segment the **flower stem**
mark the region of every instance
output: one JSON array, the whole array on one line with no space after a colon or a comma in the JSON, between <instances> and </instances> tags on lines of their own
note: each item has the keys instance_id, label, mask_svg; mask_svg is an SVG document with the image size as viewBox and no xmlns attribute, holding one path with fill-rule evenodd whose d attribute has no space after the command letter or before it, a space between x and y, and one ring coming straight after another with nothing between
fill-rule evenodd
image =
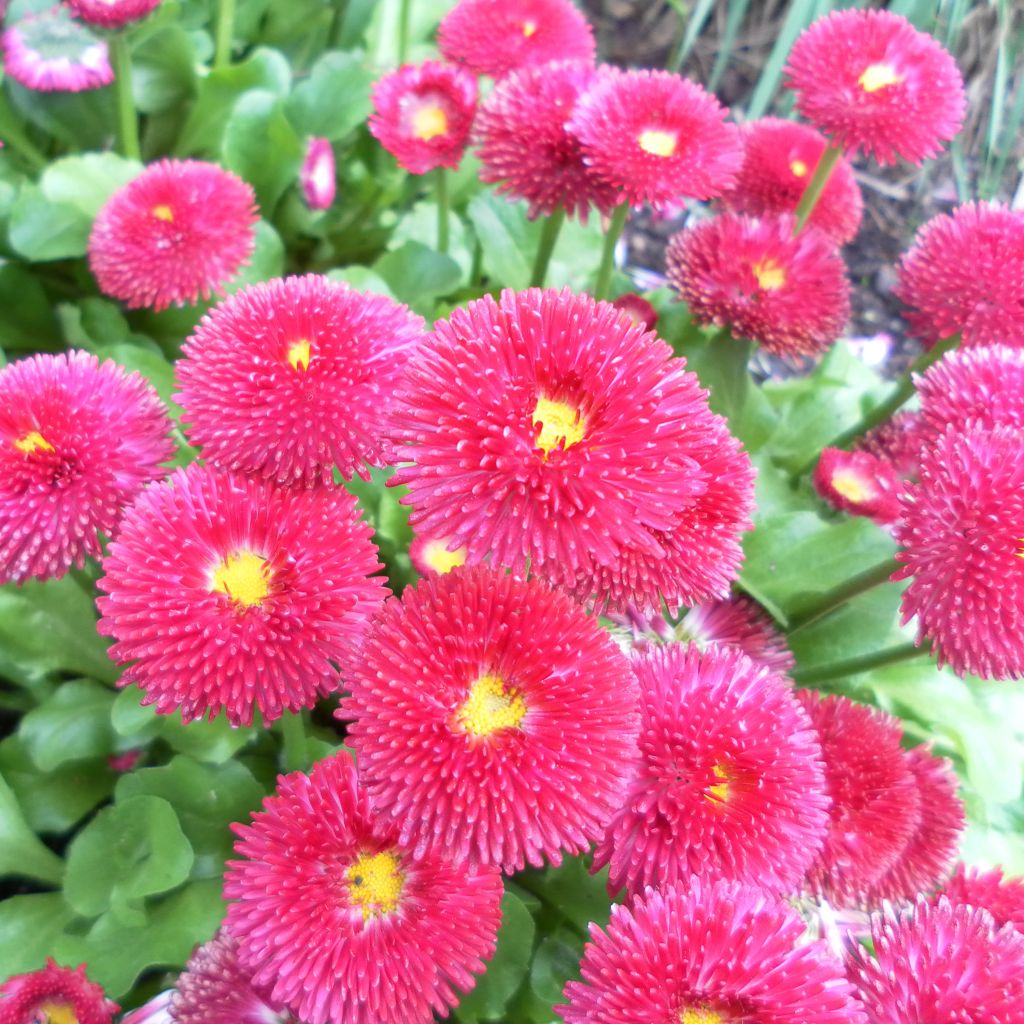
<instances>
[{"instance_id":1,"label":"flower stem","mask_svg":"<svg viewBox=\"0 0 1024 1024\"><path fill-rule=\"evenodd\" d=\"M45 156L31 141L25 133L19 121L4 95L0 91L0 136L8 147L24 159L33 170L39 170L46 166L47 160Z\"/></svg>"},{"instance_id":2,"label":"flower stem","mask_svg":"<svg viewBox=\"0 0 1024 1024\"><path fill-rule=\"evenodd\" d=\"M790 618L787 633L791 635L797 631L815 622L860 594L888 581L893 573L901 567L894 559L890 558L846 580L812 600Z\"/></svg>"},{"instance_id":3,"label":"flower stem","mask_svg":"<svg viewBox=\"0 0 1024 1024\"><path fill-rule=\"evenodd\" d=\"M309 767L308 751L304 718L304 712L300 711L294 713L285 711L281 718L281 729L283 740L284 766L287 772L303 770Z\"/></svg>"},{"instance_id":4,"label":"flower stem","mask_svg":"<svg viewBox=\"0 0 1024 1024\"><path fill-rule=\"evenodd\" d=\"M559 207L544 221L541 237L536 251L530 283L531 287L543 288L551 256L566 216L564 207Z\"/></svg>"},{"instance_id":5,"label":"flower stem","mask_svg":"<svg viewBox=\"0 0 1024 1024\"><path fill-rule=\"evenodd\" d=\"M109 38L109 53L115 76L114 83L118 117L118 141L121 154L131 159L141 160L141 153L138 131L138 121L132 93L132 76L131 61L126 34L118 31Z\"/></svg>"},{"instance_id":6,"label":"flower stem","mask_svg":"<svg viewBox=\"0 0 1024 1024\"><path fill-rule=\"evenodd\" d=\"M624 201L615 210L605 236L601 259L593 294L596 299L606 299L609 291L614 261L615 248L625 226L629 212L629 203Z\"/></svg>"},{"instance_id":7,"label":"flower stem","mask_svg":"<svg viewBox=\"0 0 1024 1024\"><path fill-rule=\"evenodd\" d=\"M908 642L868 654L844 660L792 671L790 675L793 680L802 685L836 679L855 675L881 667L924 656L930 656L928 648Z\"/></svg>"},{"instance_id":8,"label":"flower stem","mask_svg":"<svg viewBox=\"0 0 1024 1024\"><path fill-rule=\"evenodd\" d=\"M437 167L435 181L438 218L437 231L437 248L440 253L447 254L449 247L449 231L450 203L447 173L445 167Z\"/></svg>"},{"instance_id":9,"label":"flower stem","mask_svg":"<svg viewBox=\"0 0 1024 1024\"><path fill-rule=\"evenodd\" d=\"M330 48L337 48L340 46L344 29L348 5L348 0L334 0L334 9L330 33L328 39Z\"/></svg>"},{"instance_id":10,"label":"flower stem","mask_svg":"<svg viewBox=\"0 0 1024 1024\"><path fill-rule=\"evenodd\" d=\"M230 66L233 43L235 6L236 0L219 0L218 16L216 28L214 68L224 68Z\"/></svg>"},{"instance_id":11,"label":"flower stem","mask_svg":"<svg viewBox=\"0 0 1024 1024\"><path fill-rule=\"evenodd\" d=\"M411 0L400 0L399 17L398 50L398 64L403 66L406 62L409 46L411 4Z\"/></svg>"},{"instance_id":12,"label":"flower stem","mask_svg":"<svg viewBox=\"0 0 1024 1024\"><path fill-rule=\"evenodd\" d=\"M799 233L806 225L809 218L826 187L833 171L841 155L841 149L831 142L823 152L810 179L807 184L795 210L796 222L794 229L794 234Z\"/></svg>"}]
</instances>

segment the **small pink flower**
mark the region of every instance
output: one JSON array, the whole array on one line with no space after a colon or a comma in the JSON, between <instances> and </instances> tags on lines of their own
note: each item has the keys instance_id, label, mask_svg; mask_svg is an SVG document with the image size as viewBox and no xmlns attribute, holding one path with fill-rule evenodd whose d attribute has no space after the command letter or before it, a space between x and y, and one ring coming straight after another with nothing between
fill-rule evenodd
<instances>
[{"instance_id":1,"label":"small pink flower","mask_svg":"<svg viewBox=\"0 0 1024 1024\"><path fill-rule=\"evenodd\" d=\"M142 19L159 6L161 0L62 0L78 18L94 26L110 29L120 28L132 22Z\"/></svg>"},{"instance_id":2,"label":"small pink flower","mask_svg":"<svg viewBox=\"0 0 1024 1024\"><path fill-rule=\"evenodd\" d=\"M849 452L833 448L826 448L822 452L813 476L813 485L818 494L834 507L852 515L865 516L882 525L894 524L900 515L899 495L902 482L891 464L866 451Z\"/></svg>"},{"instance_id":3,"label":"small pink flower","mask_svg":"<svg viewBox=\"0 0 1024 1024\"><path fill-rule=\"evenodd\" d=\"M120 1007L105 997L102 987L87 980L84 964L73 970L59 965L50 957L45 967L36 971L9 977L0 987L0 1024L34 1024L39 1021L52 1022L72 1021L76 1024L112 1024L113 1015Z\"/></svg>"},{"instance_id":4,"label":"small pink flower","mask_svg":"<svg viewBox=\"0 0 1024 1024\"><path fill-rule=\"evenodd\" d=\"M107 43L92 34L87 28L71 18L65 8L57 6L23 18L10 25L0 37L3 52L5 73L27 88L44 92L78 92L102 87L112 83L114 75L109 60ZM55 35L59 36L61 44L59 57L51 54L51 37Z\"/></svg>"},{"instance_id":5,"label":"small pink flower","mask_svg":"<svg viewBox=\"0 0 1024 1024\"><path fill-rule=\"evenodd\" d=\"M329 139L314 137L309 139L300 177L303 195L308 207L314 210L325 210L331 207L335 199L337 182L334 152Z\"/></svg>"}]
</instances>

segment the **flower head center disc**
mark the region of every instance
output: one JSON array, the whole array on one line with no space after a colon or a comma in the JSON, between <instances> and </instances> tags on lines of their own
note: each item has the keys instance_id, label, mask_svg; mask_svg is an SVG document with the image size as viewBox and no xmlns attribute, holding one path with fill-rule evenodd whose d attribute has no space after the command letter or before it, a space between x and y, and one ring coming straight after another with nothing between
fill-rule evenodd
<instances>
[{"instance_id":1,"label":"flower head center disc","mask_svg":"<svg viewBox=\"0 0 1024 1024\"><path fill-rule=\"evenodd\" d=\"M526 38L532 37L536 32L538 28L537 22L533 20L526 20L522 26L522 35Z\"/></svg>"},{"instance_id":2,"label":"flower head center disc","mask_svg":"<svg viewBox=\"0 0 1024 1024\"><path fill-rule=\"evenodd\" d=\"M309 340L305 338L300 338L289 346L287 354L287 358L290 365L297 371L303 371L307 369L309 365L311 357L311 346Z\"/></svg>"},{"instance_id":3,"label":"flower head center disc","mask_svg":"<svg viewBox=\"0 0 1024 1024\"><path fill-rule=\"evenodd\" d=\"M527 710L526 704L514 688L507 688L501 678L491 674L483 674L472 686L468 698L458 710L457 720L468 733L478 737L487 736L499 730L509 728L519 728Z\"/></svg>"},{"instance_id":4,"label":"flower head center disc","mask_svg":"<svg viewBox=\"0 0 1024 1024\"><path fill-rule=\"evenodd\" d=\"M785 270L778 262L769 258L753 264L751 268L761 290L772 291L782 288L786 282Z\"/></svg>"},{"instance_id":5,"label":"flower head center disc","mask_svg":"<svg viewBox=\"0 0 1024 1024\"><path fill-rule=\"evenodd\" d=\"M174 221L174 214L172 208L166 204L159 204L152 208L152 215L162 222L171 223Z\"/></svg>"},{"instance_id":6,"label":"flower head center disc","mask_svg":"<svg viewBox=\"0 0 1024 1024\"><path fill-rule=\"evenodd\" d=\"M434 571L441 575L445 574L466 563L467 547L462 546L453 551L448 550L447 541L434 539L427 542L424 546L422 556L423 561Z\"/></svg>"},{"instance_id":7,"label":"flower head center disc","mask_svg":"<svg viewBox=\"0 0 1024 1024\"><path fill-rule=\"evenodd\" d=\"M839 469L832 475L831 484L835 491L848 501L858 504L868 501L875 496L873 487L851 469Z\"/></svg>"},{"instance_id":8,"label":"flower head center disc","mask_svg":"<svg viewBox=\"0 0 1024 1024\"><path fill-rule=\"evenodd\" d=\"M216 592L223 593L239 606L248 608L261 604L270 594L270 570L266 560L253 552L242 551L228 556L214 569L210 590Z\"/></svg>"},{"instance_id":9,"label":"flower head center disc","mask_svg":"<svg viewBox=\"0 0 1024 1024\"><path fill-rule=\"evenodd\" d=\"M434 104L423 106L414 111L411 119L412 133L415 138L423 141L427 141L447 133L449 129L447 113L438 105Z\"/></svg>"},{"instance_id":10,"label":"flower head center disc","mask_svg":"<svg viewBox=\"0 0 1024 1024\"><path fill-rule=\"evenodd\" d=\"M678 140L677 133L654 129L648 129L641 132L638 139L639 147L649 154L661 157L670 157L675 153Z\"/></svg>"},{"instance_id":11,"label":"flower head center disc","mask_svg":"<svg viewBox=\"0 0 1024 1024\"><path fill-rule=\"evenodd\" d=\"M707 787L706 792L706 799L715 804L723 804L728 801L730 794L730 775L726 767L720 764L713 764L711 771L712 775L720 781ZM717 1020L721 1019L715 1016L708 1019Z\"/></svg>"},{"instance_id":12,"label":"flower head center disc","mask_svg":"<svg viewBox=\"0 0 1024 1024\"><path fill-rule=\"evenodd\" d=\"M566 403L551 400L543 396L538 398L532 417L533 426L540 424L541 429L535 443L546 455L559 446L566 449L580 442L586 434L586 423L580 410Z\"/></svg>"},{"instance_id":13,"label":"flower head center disc","mask_svg":"<svg viewBox=\"0 0 1024 1024\"><path fill-rule=\"evenodd\" d=\"M396 910L402 893L404 876L399 867L399 860L394 854L385 851L373 854L362 853L345 873L350 901L360 908L364 921Z\"/></svg>"},{"instance_id":14,"label":"flower head center disc","mask_svg":"<svg viewBox=\"0 0 1024 1024\"><path fill-rule=\"evenodd\" d=\"M794 159L790 164L790 169L794 176L801 178L805 177L807 174L809 169L807 163L799 159Z\"/></svg>"},{"instance_id":15,"label":"flower head center disc","mask_svg":"<svg viewBox=\"0 0 1024 1024\"><path fill-rule=\"evenodd\" d=\"M884 63L876 63L870 65L863 71L858 80L858 84L868 93L873 93L881 89L903 81L903 76L897 73L891 65Z\"/></svg>"},{"instance_id":16,"label":"flower head center disc","mask_svg":"<svg viewBox=\"0 0 1024 1024\"><path fill-rule=\"evenodd\" d=\"M31 454L41 450L51 452L55 450L53 446L37 431L30 431L22 437L17 439L13 443L14 447L21 452L27 454Z\"/></svg>"},{"instance_id":17,"label":"flower head center disc","mask_svg":"<svg viewBox=\"0 0 1024 1024\"><path fill-rule=\"evenodd\" d=\"M680 1024L724 1024L724 1019L717 1013L706 1006L697 1006L699 1007L685 1008L681 1011L680 1018Z\"/></svg>"},{"instance_id":18,"label":"flower head center disc","mask_svg":"<svg viewBox=\"0 0 1024 1024\"><path fill-rule=\"evenodd\" d=\"M67 1003L61 1003L45 1002L39 1007L33 1021L39 1020L39 1024L80 1024L73 1006Z\"/></svg>"}]
</instances>

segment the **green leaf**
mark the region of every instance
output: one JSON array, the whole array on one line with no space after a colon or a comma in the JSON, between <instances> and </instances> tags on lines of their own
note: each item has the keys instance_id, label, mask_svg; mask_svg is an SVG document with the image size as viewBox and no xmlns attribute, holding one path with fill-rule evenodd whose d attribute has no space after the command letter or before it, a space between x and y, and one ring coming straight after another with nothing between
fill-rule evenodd
<instances>
[{"instance_id":1,"label":"green leaf","mask_svg":"<svg viewBox=\"0 0 1024 1024\"><path fill-rule=\"evenodd\" d=\"M0 901L0 963L5 977L40 969L48 956L52 955L55 943L74 916L59 893L16 896Z\"/></svg>"},{"instance_id":2,"label":"green leaf","mask_svg":"<svg viewBox=\"0 0 1024 1024\"><path fill-rule=\"evenodd\" d=\"M46 197L41 188L35 185L24 185L12 209L8 232L10 244L16 252L31 262L43 262L85 256L92 221L76 206L69 203L56 203Z\"/></svg>"},{"instance_id":3,"label":"green leaf","mask_svg":"<svg viewBox=\"0 0 1024 1024\"><path fill-rule=\"evenodd\" d=\"M332 51L323 55L312 68L308 78L296 84L286 102L285 111L289 121L300 136L319 136L334 141L342 138L367 120L371 110L370 90L375 76L360 54Z\"/></svg>"},{"instance_id":4,"label":"green leaf","mask_svg":"<svg viewBox=\"0 0 1024 1024\"><path fill-rule=\"evenodd\" d=\"M528 287L532 270L532 254L539 239L539 227L527 221L524 204L512 204L488 192L477 195L470 201L467 212L482 246L483 268L490 278L505 287L521 289Z\"/></svg>"},{"instance_id":5,"label":"green leaf","mask_svg":"<svg viewBox=\"0 0 1024 1024\"><path fill-rule=\"evenodd\" d=\"M112 750L115 736L109 717L115 695L108 689L90 680L74 680L62 684L50 699L26 714L20 722L18 733L33 761L43 771L51 771L68 761L105 755Z\"/></svg>"},{"instance_id":6,"label":"green leaf","mask_svg":"<svg viewBox=\"0 0 1024 1024\"><path fill-rule=\"evenodd\" d=\"M50 302L38 279L19 265L0 260L0 341L6 350L23 350L44 351L60 348L58 322L54 316Z\"/></svg>"},{"instance_id":7,"label":"green leaf","mask_svg":"<svg viewBox=\"0 0 1024 1024\"><path fill-rule=\"evenodd\" d=\"M578 980L580 963L583 953L583 939L564 928L559 930L541 940L532 962L530 976L530 986L539 1003L550 1011L554 1004L561 1002L563 990L568 980Z\"/></svg>"},{"instance_id":8,"label":"green leaf","mask_svg":"<svg viewBox=\"0 0 1024 1024\"><path fill-rule=\"evenodd\" d=\"M101 359L109 359L129 370L138 372L152 384L165 404L176 419L180 419L183 410L170 398L175 390L174 368L164 355L155 346L148 348L127 341L97 346L96 353Z\"/></svg>"},{"instance_id":9,"label":"green leaf","mask_svg":"<svg viewBox=\"0 0 1024 1024\"><path fill-rule=\"evenodd\" d=\"M58 883L64 872L64 864L52 851L41 842L28 826L15 796L4 776L0 773L0 876L16 875L35 879L48 883Z\"/></svg>"},{"instance_id":10,"label":"green leaf","mask_svg":"<svg viewBox=\"0 0 1024 1024\"><path fill-rule=\"evenodd\" d=\"M142 795L128 798L102 810L76 837L69 848L64 890L69 904L82 916L95 917L109 910L132 921L144 898L175 888L187 879L193 863L193 852L170 803L157 797Z\"/></svg>"},{"instance_id":11,"label":"green leaf","mask_svg":"<svg viewBox=\"0 0 1024 1024\"><path fill-rule=\"evenodd\" d=\"M68 156L51 163L40 178L40 186L46 199L55 204L66 204L79 210L90 231L97 214L114 192L137 176L143 169L142 163L108 152Z\"/></svg>"},{"instance_id":12,"label":"green leaf","mask_svg":"<svg viewBox=\"0 0 1024 1024\"><path fill-rule=\"evenodd\" d=\"M385 254L376 262L373 269L385 282L398 300L415 307L455 291L461 280L461 269L453 259L422 244L414 241L407 241L397 248Z\"/></svg>"},{"instance_id":13,"label":"green leaf","mask_svg":"<svg viewBox=\"0 0 1024 1024\"><path fill-rule=\"evenodd\" d=\"M197 92L197 57L191 35L179 25L172 24L153 34L133 51L132 93L138 110L143 113L154 114L169 110L190 100Z\"/></svg>"},{"instance_id":14,"label":"green leaf","mask_svg":"<svg viewBox=\"0 0 1024 1024\"><path fill-rule=\"evenodd\" d=\"M610 913L610 899L607 892L608 869L603 869L595 875L589 872L590 856L567 857L559 867L548 866L542 870L531 869L516 876L516 882L559 910L582 934L586 936L590 923L596 923L603 926L607 923Z\"/></svg>"}]
</instances>

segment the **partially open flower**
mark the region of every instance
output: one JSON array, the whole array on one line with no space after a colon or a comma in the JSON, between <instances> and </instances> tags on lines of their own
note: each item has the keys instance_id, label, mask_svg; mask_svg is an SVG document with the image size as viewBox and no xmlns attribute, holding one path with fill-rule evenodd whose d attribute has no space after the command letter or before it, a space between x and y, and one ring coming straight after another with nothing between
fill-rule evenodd
<instances>
[{"instance_id":1,"label":"partially open flower","mask_svg":"<svg viewBox=\"0 0 1024 1024\"><path fill-rule=\"evenodd\" d=\"M913 333L930 346L959 332L963 346L1006 345L1024 348L1024 211L1011 209L997 203L966 203L949 214L937 215L922 227L898 267L899 280L893 292L910 307L905 315Z\"/></svg>"},{"instance_id":2,"label":"partially open flower","mask_svg":"<svg viewBox=\"0 0 1024 1024\"><path fill-rule=\"evenodd\" d=\"M372 97L374 112L369 121L369 130L396 159L401 167L412 174L424 174L440 166L454 169L459 166L468 142L477 103L477 83L472 74L460 67L428 60L419 66L405 65L379 79L374 86Z\"/></svg>"},{"instance_id":3,"label":"partially open flower","mask_svg":"<svg viewBox=\"0 0 1024 1024\"><path fill-rule=\"evenodd\" d=\"M165 159L147 167L140 175L116 191L97 215L89 240L89 262L101 291L133 308L150 307L158 311L172 304L185 305L220 294L250 256L255 244L254 226L257 216L252 188L238 177L215 164L191 160Z\"/></svg>"},{"instance_id":4,"label":"partially open flower","mask_svg":"<svg viewBox=\"0 0 1024 1024\"><path fill-rule=\"evenodd\" d=\"M314 137L309 139L300 175L303 196L308 207L313 210L326 210L333 204L336 193L336 167L333 149L329 140L325 138Z\"/></svg>"},{"instance_id":5,"label":"partially open flower","mask_svg":"<svg viewBox=\"0 0 1024 1024\"><path fill-rule=\"evenodd\" d=\"M98 27L112 29L120 28L132 22L140 20L149 14L160 4L161 0L62 0L80 20Z\"/></svg>"},{"instance_id":6,"label":"partially open flower","mask_svg":"<svg viewBox=\"0 0 1024 1024\"><path fill-rule=\"evenodd\" d=\"M901 480L916 478L923 437L921 414L915 410L904 409L860 437L855 446L856 450L866 452L889 464Z\"/></svg>"},{"instance_id":7,"label":"partially open flower","mask_svg":"<svg viewBox=\"0 0 1024 1024\"><path fill-rule=\"evenodd\" d=\"M685 615L677 630L681 639L692 642L703 650L715 646L736 647L755 662L778 674L785 674L794 667L795 661L784 636L768 613L749 596L738 594L724 600L709 601L693 608Z\"/></svg>"},{"instance_id":8,"label":"partially open flower","mask_svg":"<svg viewBox=\"0 0 1024 1024\"><path fill-rule=\"evenodd\" d=\"M854 515L865 516L882 525L893 524L900 516L899 494L902 482L891 464L866 451L849 452L839 449L827 448L822 451L813 476L813 485L818 494L836 508Z\"/></svg>"},{"instance_id":9,"label":"partially open flower","mask_svg":"<svg viewBox=\"0 0 1024 1024\"><path fill-rule=\"evenodd\" d=\"M916 165L939 152L942 142L954 138L961 125L966 105L962 78L953 58L932 36L916 30L906 18L884 10L838 10L814 22L794 43L786 69L787 85L796 91L798 112L844 150L862 150L884 165L894 163L899 156Z\"/></svg>"},{"instance_id":10,"label":"partially open flower","mask_svg":"<svg viewBox=\"0 0 1024 1024\"><path fill-rule=\"evenodd\" d=\"M634 292L628 292L619 296L612 301L612 305L626 313L634 323L645 326L648 330L655 330L658 320L658 312L654 306L640 295Z\"/></svg>"},{"instance_id":11,"label":"partially open flower","mask_svg":"<svg viewBox=\"0 0 1024 1024\"><path fill-rule=\"evenodd\" d=\"M113 1015L120 1007L105 997L102 987L88 980L84 964L74 970L60 966L50 957L45 967L39 970L10 977L0 985L0 1024L35 1024L40 1021L55 1024L112 1024Z\"/></svg>"},{"instance_id":12,"label":"partially open flower","mask_svg":"<svg viewBox=\"0 0 1024 1024\"><path fill-rule=\"evenodd\" d=\"M438 46L446 59L464 64L473 72L498 78L517 69L543 65L556 60L583 60L592 63L595 55L595 43L592 29L584 16L570 0L516 0L515 4L501 0L460 0L442 20L438 30Z\"/></svg>"},{"instance_id":13,"label":"partially open flower","mask_svg":"<svg viewBox=\"0 0 1024 1024\"><path fill-rule=\"evenodd\" d=\"M13 22L0 36L5 74L27 88L45 92L76 92L103 87L111 83L114 76L109 60L107 44L70 16L66 8L56 6Z\"/></svg>"}]
</instances>

